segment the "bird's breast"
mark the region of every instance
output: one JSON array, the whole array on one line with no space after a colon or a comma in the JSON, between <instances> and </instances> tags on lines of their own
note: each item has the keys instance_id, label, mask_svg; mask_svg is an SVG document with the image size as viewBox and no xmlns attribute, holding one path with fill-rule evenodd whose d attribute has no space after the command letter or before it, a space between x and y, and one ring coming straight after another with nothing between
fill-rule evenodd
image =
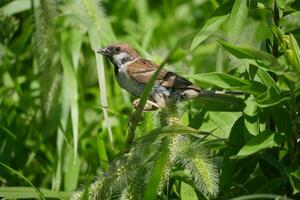
<instances>
[{"instance_id":1,"label":"bird's breast","mask_svg":"<svg viewBox=\"0 0 300 200\"><path fill-rule=\"evenodd\" d=\"M144 84L138 82L130 77L127 72L126 65L121 65L118 70L118 73L116 74L116 78L119 85L124 89L133 95L137 97L139 97L142 95L144 88Z\"/></svg>"}]
</instances>

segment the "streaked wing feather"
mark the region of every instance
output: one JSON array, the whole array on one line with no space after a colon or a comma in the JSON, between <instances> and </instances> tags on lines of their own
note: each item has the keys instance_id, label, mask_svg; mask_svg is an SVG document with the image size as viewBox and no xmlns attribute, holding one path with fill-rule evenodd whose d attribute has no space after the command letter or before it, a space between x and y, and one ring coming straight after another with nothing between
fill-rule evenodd
<instances>
[{"instance_id":1,"label":"streaked wing feather","mask_svg":"<svg viewBox=\"0 0 300 200\"><path fill-rule=\"evenodd\" d=\"M153 74L158 67L156 64L148 60L140 58L134 62L129 64L127 67L127 72L130 76L130 77L139 82L146 84L150 79ZM163 86L167 88L182 89L190 89L201 90L197 86L193 85L193 83L186 79L180 76L175 73L162 69L160 72L156 81L156 84Z\"/></svg>"}]
</instances>

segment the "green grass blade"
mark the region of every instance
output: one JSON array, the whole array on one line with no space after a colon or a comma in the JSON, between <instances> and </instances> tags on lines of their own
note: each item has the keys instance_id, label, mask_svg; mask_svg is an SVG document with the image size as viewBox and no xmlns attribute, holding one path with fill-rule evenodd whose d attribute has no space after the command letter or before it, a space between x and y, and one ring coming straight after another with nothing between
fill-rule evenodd
<instances>
[{"instance_id":1,"label":"green grass blade","mask_svg":"<svg viewBox=\"0 0 300 200\"><path fill-rule=\"evenodd\" d=\"M18 13L26 11L30 9L31 9L31 1L34 1L34 4L39 5L39 1L37 0L16 0L12 1L1 8L0 7L0 12L2 11L4 15L14 15Z\"/></svg>"},{"instance_id":2,"label":"green grass blade","mask_svg":"<svg viewBox=\"0 0 300 200\"><path fill-rule=\"evenodd\" d=\"M229 199L232 200L242 200L259 199L271 199L275 200L273 199L282 200L294 200L288 197L284 196L283 196L272 194L252 194L248 195L244 195L239 197Z\"/></svg>"},{"instance_id":3,"label":"green grass blade","mask_svg":"<svg viewBox=\"0 0 300 200\"><path fill-rule=\"evenodd\" d=\"M169 153L168 146L166 140L162 144L160 152L159 157L156 162L152 171L152 173L149 181L146 187L146 189L144 195L144 200L152 200L156 199L157 193L157 189L159 185L161 178L165 169L165 167L167 164L168 157Z\"/></svg>"},{"instance_id":4,"label":"green grass blade","mask_svg":"<svg viewBox=\"0 0 300 200\"><path fill-rule=\"evenodd\" d=\"M68 49L68 36L67 32L63 32L61 36L62 43L60 51L61 55L61 62L63 67L64 73L64 81L66 85L66 92L68 100L70 105L71 111L71 117L73 133L74 153L74 162L76 162L77 156L78 143L79 125L79 119L78 98L78 91L77 80L74 68L72 65L72 63Z\"/></svg>"},{"instance_id":5,"label":"green grass blade","mask_svg":"<svg viewBox=\"0 0 300 200\"><path fill-rule=\"evenodd\" d=\"M107 154L105 145L102 131L100 130L104 130L99 127L102 127L102 124L99 123L98 125L97 138L97 143L98 155L100 163L100 167L101 165L105 172L106 170L107 172L108 167L109 167ZM100 123L100 120L99 121Z\"/></svg>"},{"instance_id":6,"label":"green grass blade","mask_svg":"<svg viewBox=\"0 0 300 200\"><path fill-rule=\"evenodd\" d=\"M0 123L0 129L1 129L6 133L12 138L15 140L17 139L17 136L11 131L2 125Z\"/></svg>"},{"instance_id":7,"label":"green grass blade","mask_svg":"<svg viewBox=\"0 0 300 200\"><path fill-rule=\"evenodd\" d=\"M15 170L7 165L1 162L0 161L0 165L1 165L5 168L11 173L16 175L22 179L29 184L36 194L38 194L39 198L43 199L44 200L45 200L45 196L44 195L39 189L40 188L35 187L32 182L19 172Z\"/></svg>"},{"instance_id":8,"label":"green grass blade","mask_svg":"<svg viewBox=\"0 0 300 200\"><path fill-rule=\"evenodd\" d=\"M40 198L39 193L38 195L34 188L28 187L0 187L0 197L2 197L6 199L25 199ZM67 199L69 199L71 195L69 192L56 191L48 190L50 189L45 189L39 188L40 192L44 195L45 198Z\"/></svg>"},{"instance_id":9,"label":"green grass blade","mask_svg":"<svg viewBox=\"0 0 300 200\"><path fill-rule=\"evenodd\" d=\"M88 25L88 31L90 43L93 50L95 51L101 47L102 45L116 40L110 24L106 19L103 11L99 5L99 1L93 0L83 0L82 2L85 7L85 13L88 17L91 25ZM113 148L113 140L114 142L111 126L107 109L108 105L107 100L106 84L105 79L105 74L103 62L103 57L95 52L98 79L101 98L101 105L103 109L103 113L105 122L107 126L110 141Z\"/></svg>"}]
</instances>

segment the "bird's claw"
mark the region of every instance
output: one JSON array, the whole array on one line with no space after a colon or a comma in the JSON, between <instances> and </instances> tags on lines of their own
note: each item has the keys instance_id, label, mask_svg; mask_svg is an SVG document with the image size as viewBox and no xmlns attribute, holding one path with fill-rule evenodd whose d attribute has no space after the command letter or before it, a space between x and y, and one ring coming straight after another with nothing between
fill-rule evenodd
<instances>
[{"instance_id":1,"label":"bird's claw","mask_svg":"<svg viewBox=\"0 0 300 200\"><path fill-rule=\"evenodd\" d=\"M142 110L139 106L140 99L137 99L133 101L134 108L137 110L141 110L142 112L153 111L154 111L160 108L159 105L152 101L148 100L147 101L143 109Z\"/></svg>"}]
</instances>

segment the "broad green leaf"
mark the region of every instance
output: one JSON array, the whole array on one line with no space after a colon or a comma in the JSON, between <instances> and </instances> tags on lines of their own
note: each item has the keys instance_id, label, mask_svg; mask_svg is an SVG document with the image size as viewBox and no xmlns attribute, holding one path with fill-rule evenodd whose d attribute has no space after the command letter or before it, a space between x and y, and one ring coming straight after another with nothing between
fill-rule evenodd
<instances>
[{"instance_id":1,"label":"broad green leaf","mask_svg":"<svg viewBox=\"0 0 300 200\"><path fill-rule=\"evenodd\" d=\"M225 14L227 15L219 16L215 16L207 20L203 27L202 27L193 40L191 46L191 51L192 51L200 45L201 43L202 42L215 32L220 26L223 23L228 19L229 14Z\"/></svg>"},{"instance_id":2,"label":"broad green leaf","mask_svg":"<svg viewBox=\"0 0 300 200\"><path fill-rule=\"evenodd\" d=\"M257 105L253 96L250 96L245 102L246 106L243 112L244 112L245 115L244 120L245 125L248 131L253 135L258 135L259 133L259 124L258 109Z\"/></svg>"},{"instance_id":3,"label":"broad green leaf","mask_svg":"<svg viewBox=\"0 0 300 200\"><path fill-rule=\"evenodd\" d=\"M292 122L291 118L290 111L284 107L279 105L269 108L273 119L276 125L276 129L278 132L287 133L292 133Z\"/></svg>"},{"instance_id":4,"label":"broad green leaf","mask_svg":"<svg viewBox=\"0 0 300 200\"><path fill-rule=\"evenodd\" d=\"M197 196L195 192L194 188L187 184L183 182L181 182L181 188L180 192L181 196L180 194L182 200L198 200Z\"/></svg>"},{"instance_id":5,"label":"broad green leaf","mask_svg":"<svg viewBox=\"0 0 300 200\"><path fill-rule=\"evenodd\" d=\"M228 40L232 43L236 43L239 37L243 27L243 25L247 18L248 12L247 1L243 0L235 0L228 22Z\"/></svg>"},{"instance_id":6,"label":"broad green leaf","mask_svg":"<svg viewBox=\"0 0 300 200\"><path fill-rule=\"evenodd\" d=\"M274 147L278 146L274 139L275 133L266 131L260 133L256 136L252 138L249 142L247 142L245 146L241 149L240 150L236 156L232 156L232 158L236 158L238 159L246 157L251 155L255 153L265 149Z\"/></svg>"},{"instance_id":7,"label":"broad green leaf","mask_svg":"<svg viewBox=\"0 0 300 200\"><path fill-rule=\"evenodd\" d=\"M271 9L272 10L273 10L274 2L274 0L259 0L259 2L266 6L266 7Z\"/></svg>"},{"instance_id":8,"label":"broad green leaf","mask_svg":"<svg viewBox=\"0 0 300 200\"><path fill-rule=\"evenodd\" d=\"M247 48L239 47L223 41L219 41L220 44L230 53L239 58L243 59L243 58L247 59L251 59L257 61L267 61L270 68L274 70L281 70L282 68L279 64L276 58L272 55L268 53L263 51L259 51L252 49Z\"/></svg>"},{"instance_id":9,"label":"broad green leaf","mask_svg":"<svg viewBox=\"0 0 300 200\"><path fill-rule=\"evenodd\" d=\"M262 82L263 82L265 86L269 87L273 87L276 91L277 92L279 93L280 91L274 80L270 75L269 73L262 69L258 68L257 73L257 75Z\"/></svg>"},{"instance_id":10,"label":"broad green leaf","mask_svg":"<svg viewBox=\"0 0 300 200\"><path fill-rule=\"evenodd\" d=\"M239 148L241 148L244 144L244 140L243 132L245 128L244 127L244 119L241 115L235 122L232 127L230 131L229 139L228 143L231 144L224 149L223 160L221 167L221 172L222 170L221 177L221 188L225 188L229 187L231 178L235 172L234 169L236 168L237 162L234 160L230 159L230 157L236 154L237 154Z\"/></svg>"},{"instance_id":11,"label":"broad green leaf","mask_svg":"<svg viewBox=\"0 0 300 200\"><path fill-rule=\"evenodd\" d=\"M221 25L228 19L230 11L232 7L233 3L233 1L228 1L222 5L216 10L215 10L211 16L205 23L201 29L199 30L197 34L194 38L192 42L190 50L192 51L200 45L201 43L215 32L216 32Z\"/></svg>"},{"instance_id":12,"label":"broad green leaf","mask_svg":"<svg viewBox=\"0 0 300 200\"><path fill-rule=\"evenodd\" d=\"M217 139L215 138L221 139L225 138L224 139L229 137L230 130L231 130L233 125L237 119L241 116L241 112L211 112L211 111L206 113L203 120L204 121L201 125L201 126L200 130L206 132L211 133L213 133L207 137L211 139Z\"/></svg>"},{"instance_id":13,"label":"broad green leaf","mask_svg":"<svg viewBox=\"0 0 300 200\"><path fill-rule=\"evenodd\" d=\"M290 35L290 42L289 42L292 55L293 55L291 61L291 62L294 72L299 73L300 71L300 52L299 45L295 38L291 33Z\"/></svg>"},{"instance_id":14,"label":"broad green leaf","mask_svg":"<svg viewBox=\"0 0 300 200\"><path fill-rule=\"evenodd\" d=\"M284 97L279 94L274 87L269 87L267 91L256 97L255 100L257 102L258 106L264 108L264 107L268 107L276 105L280 103L289 99L291 97Z\"/></svg>"},{"instance_id":15,"label":"broad green leaf","mask_svg":"<svg viewBox=\"0 0 300 200\"><path fill-rule=\"evenodd\" d=\"M298 167L297 170L291 173L290 180L292 184L293 190L293 194L296 194L300 192L300 167Z\"/></svg>"},{"instance_id":16,"label":"broad green leaf","mask_svg":"<svg viewBox=\"0 0 300 200\"><path fill-rule=\"evenodd\" d=\"M36 199L40 197L33 188L29 187L2 187L4 186L0 187L0 197L2 197L6 199L29 199ZM55 191L52 190L39 188L40 192L44 195L45 198L66 199L69 199L71 195L71 192Z\"/></svg>"},{"instance_id":17,"label":"broad green leaf","mask_svg":"<svg viewBox=\"0 0 300 200\"><path fill-rule=\"evenodd\" d=\"M243 100L242 98L230 95L223 95L219 96L214 96L208 97L210 96L204 97L203 96L199 98L193 99L193 106L197 109L204 109L210 111L221 111L219 112L225 111L229 111L233 112L242 111L243 107Z\"/></svg>"},{"instance_id":18,"label":"broad green leaf","mask_svg":"<svg viewBox=\"0 0 300 200\"><path fill-rule=\"evenodd\" d=\"M260 83L258 82L247 80L242 79L238 77L232 75L220 73L206 73L202 74L198 74L186 76L192 78L202 83L210 84L214 86L217 86L221 88L232 90L237 90L253 94L259 94L266 91L266 87Z\"/></svg>"},{"instance_id":19,"label":"broad green leaf","mask_svg":"<svg viewBox=\"0 0 300 200\"><path fill-rule=\"evenodd\" d=\"M298 23L300 20L300 11L296 11L294 12L293 12L287 15L282 18L281 17L280 24L281 28L286 32L291 32L295 30L299 29L299 25Z\"/></svg>"}]
</instances>

